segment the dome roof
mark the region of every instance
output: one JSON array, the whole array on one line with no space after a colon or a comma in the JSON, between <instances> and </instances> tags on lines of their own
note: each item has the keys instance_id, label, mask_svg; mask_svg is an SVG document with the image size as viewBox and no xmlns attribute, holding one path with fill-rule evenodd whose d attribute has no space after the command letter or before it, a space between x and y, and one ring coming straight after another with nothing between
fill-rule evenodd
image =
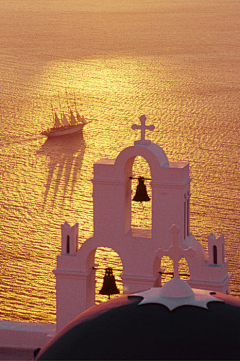
<instances>
[{"instance_id":1,"label":"dome roof","mask_svg":"<svg viewBox=\"0 0 240 361\"><path fill-rule=\"evenodd\" d=\"M205 307L198 302L194 288L193 294L186 288L184 292L189 292L189 297L178 297L169 295L169 289L162 293L161 298L166 299L183 298L185 300L171 310L161 302L157 303L149 298L151 290L135 295L125 295L91 308L81 314L66 326L49 342L45 345L37 356L36 360L112 360L116 359L127 360L138 360L145 359L149 360L200 359L240 359L240 302L234 297L215 292L198 290L202 301L205 296L206 303ZM196 301L195 305L184 301L195 297ZM166 291L168 296L163 296ZM149 301L144 303L144 298Z\"/></svg>"}]
</instances>

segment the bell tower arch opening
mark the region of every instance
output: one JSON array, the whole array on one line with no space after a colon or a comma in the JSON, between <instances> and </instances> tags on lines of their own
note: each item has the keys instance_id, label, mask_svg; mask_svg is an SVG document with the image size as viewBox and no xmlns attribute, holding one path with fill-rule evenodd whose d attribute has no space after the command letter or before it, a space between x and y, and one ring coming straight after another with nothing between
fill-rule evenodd
<instances>
[{"instance_id":1,"label":"bell tower arch opening","mask_svg":"<svg viewBox=\"0 0 240 361\"><path fill-rule=\"evenodd\" d=\"M168 256L162 256L161 261L161 273L162 271L161 278L161 284L162 286L167 282L173 278L174 270L173 264L173 260ZM188 263L186 259L187 258L182 257L178 262L179 274L179 278L186 281L189 277L190 275Z\"/></svg>"},{"instance_id":2,"label":"bell tower arch opening","mask_svg":"<svg viewBox=\"0 0 240 361\"><path fill-rule=\"evenodd\" d=\"M131 229L145 229L152 230L152 189L150 184L151 178L151 173L149 165L147 161L141 156L137 156L134 160L132 171L133 176L131 188L132 199L131 202ZM139 177L144 177L143 182L146 188L146 197L149 197L149 201L138 201L132 200L138 195L140 182ZM141 199L142 192L141 191L140 198Z\"/></svg>"},{"instance_id":3,"label":"bell tower arch opening","mask_svg":"<svg viewBox=\"0 0 240 361\"><path fill-rule=\"evenodd\" d=\"M123 286L121 276L123 269L123 267L121 259L117 252L115 252L112 248L104 247L98 247L95 252L94 263L96 264L95 285L95 305L107 301L110 297L107 295L101 294L99 293L103 286L104 281L104 277L108 268L112 268L112 273L114 277L116 286L119 291L119 294L114 294L110 295L111 299L115 298L123 294Z\"/></svg>"},{"instance_id":4,"label":"bell tower arch opening","mask_svg":"<svg viewBox=\"0 0 240 361\"><path fill-rule=\"evenodd\" d=\"M172 279L173 275L173 260L168 256L163 256L161 259L161 267L163 274L162 272L161 281L162 286L167 282Z\"/></svg>"},{"instance_id":5,"label":"bell tower arch opening","mask_svg":"<svg viewBox=\"0 0 240 361\"><path fill-rule=\"evenodd\" d=\"M190 275L189 266L187 261L186 258L182 257L179 261L179 277L183 280L185 281L189 279Z\"/></svg>"}]
</instances>

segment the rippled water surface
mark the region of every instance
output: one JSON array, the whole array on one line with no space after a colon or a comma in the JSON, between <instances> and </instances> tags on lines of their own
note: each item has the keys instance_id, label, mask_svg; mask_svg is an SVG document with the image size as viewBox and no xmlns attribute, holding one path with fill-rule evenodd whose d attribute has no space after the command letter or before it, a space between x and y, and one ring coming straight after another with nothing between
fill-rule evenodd
<instances>
[{"instance_id":1,"label":"rippled water surface","mask_svg":"<svg viewBox=\"0 0 240 361\"><path fill-rule=\"evenodd\" d=\"M56 256L60 251L60 225L66 221L72 225L79 221L81 243L93 233L92 183L94 162L102 158L115 158L124 147L131 145L139 135L130 128L142 113L146 114L148 123L157 128L147 136L164 149L170 161L189 161L191 177L191 231L207 250L208 233L225 234L226 256L229 260L229 271L233 274L230 287L232 295L240 295L239 245L240 237L240 173L239 169L240 71L239 60L240 50L240 2L235 0L170 1L166 0L118 1L44 0L32 1L2 0L0 4L0 112L1 130L0 143L1 195L0 199L1 279L0 290L1 304L0 319L55 322L55 279L52 271L56 265ZM77 108L89 121L81 135L48 140L39 133L52 125L52 109L67 112L68 107ZM99 290L104 266L113 266L120 290L121 261L110 249L99 249L95 257L100 268L97 272L97 285ZM149 204L143 210L134 205L133 224L137 227L149 227ZM139 176L141 167L148 176L148 166L139 159L134 163L134 173ZM97 302L104 300L98 296Z\"/></svg>"}]
</instances>

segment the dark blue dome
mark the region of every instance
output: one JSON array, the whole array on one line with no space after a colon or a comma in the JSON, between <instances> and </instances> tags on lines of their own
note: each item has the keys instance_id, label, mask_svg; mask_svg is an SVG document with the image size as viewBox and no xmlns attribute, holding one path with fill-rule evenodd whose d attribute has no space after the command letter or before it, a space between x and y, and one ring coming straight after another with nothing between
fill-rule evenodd
<instances>
[{"instance_id":1,"label":"dark blue dome","mask_svg":"<svg viewBox=\"0 0 240 361\"><path fill-rule=\"evenodd\" d=\"M240 303L235 297L216 293L214 297L221 298L225 302L209 302L206 308L198 307L191 305L182 305L170 311L166 306L154 303L139 305L143 297L126 295L91 308L78 316L58 333L52 340L45 345L37 356L36 360L165 360L203 360L240 359Z\"/></svg>"}]
</instances>

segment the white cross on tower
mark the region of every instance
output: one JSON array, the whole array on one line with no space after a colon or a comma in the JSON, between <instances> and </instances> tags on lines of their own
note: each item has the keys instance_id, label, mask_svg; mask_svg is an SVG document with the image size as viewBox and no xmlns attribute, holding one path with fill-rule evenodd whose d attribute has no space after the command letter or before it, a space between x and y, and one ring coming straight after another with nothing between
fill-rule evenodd
<instances>
[{"instance_id":1,"label":"white cross on tower","mask_svg":"<svg viewBox=\"0 0 240 361\"><path fill-rule=\"evenodd\" d=\"M179 260L186 255L190 256L188 257L193 257L195 253L194 249L190 247L185 249L178 244L178 235L180 228L176 225L175 224L171 226L170 231L170 232L172 236L172 245L166 250L162 250L160 247L156 252L156 256L160 258L165 255L166 256L168 256L173 260L174 264L174 278L179 278L178 265Z\"/></svg>"},{"instance_id":2,"label":"white cross on tower","mask_svg":"<svg viewBox=\"0 0 240 361\"><path fill-rule=\"evenodd\" d=\"M149 140L145 140L145 130L149 130L152 131L156 128L155 127L154 125L147 126L145 123L146 119L146 117L147 116L143 115L139 117L141 124L142 125L137 125L135 124L130 127L134 130L137 129L141 129L141 140L135 141L134 144L140 144L147 145L151 143L151 141Z\"/></svg>"}]
</instances>

